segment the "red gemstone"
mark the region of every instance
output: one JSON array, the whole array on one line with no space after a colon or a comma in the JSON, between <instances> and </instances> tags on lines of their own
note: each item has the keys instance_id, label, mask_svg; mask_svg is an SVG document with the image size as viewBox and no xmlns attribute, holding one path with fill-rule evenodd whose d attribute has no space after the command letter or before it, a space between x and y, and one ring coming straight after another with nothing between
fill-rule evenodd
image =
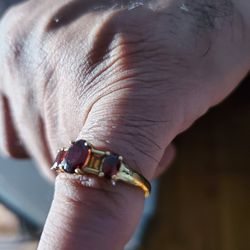
<instances>
[{"instance_id":1,"label":"red gemstone","mask_svg":"<svg viewBox=\"0 0 250 250\"><path fill-rule=\"evenodd\" d=\"M64 150L60 150L62 151L59 151L53 164L53 165L56 164L58 166L63 160L66 153Z\"/></svg>"},{"instance_id":2,"label":"red gemstone","mask_svg":"<svg viewBox=\"0 0 250 250\"><path fill-rule=\"evenodd\" d=\"M70 173L74 173L75 169L80 166L84 165L88 157L89 153L89 147L85 145L86 141L82 140L79 140L75 142L74 143L68 150L65 156L65 162L64 169L65 171Z\"/></svg>"},{"instance_id":3,"label":"red gemstone","mask_svg":"<svg viewBox=\"0 0 250 250\"><path fill-rule=\"evenodd\" d=\"M102 166L102 170L106 178L111 179L112 176L117 174L118 170L119 172L120 164L119 155L113 154L105 156Z\"/></svg>"}]
</instances>

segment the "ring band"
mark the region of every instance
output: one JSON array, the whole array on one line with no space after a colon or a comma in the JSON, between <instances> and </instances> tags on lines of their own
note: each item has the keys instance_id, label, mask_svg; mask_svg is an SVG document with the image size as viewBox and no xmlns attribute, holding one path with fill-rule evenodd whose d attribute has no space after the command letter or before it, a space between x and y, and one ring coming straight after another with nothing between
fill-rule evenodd
<instances>
[{"instance_id":1,"label":"ring band","mask_svg":"<svg viewBox=\"0 0 250 250\"><path fill-rule=\"evenodd\" d=\"M149 181L142 175L133 169L128 167L128 165L124 162L123 157L117 154L102 150L94 148L91 144L84 140L79 140L75 142L72 142L70 148L63 148L59 150L55 160L51 169L55 170L60 173L61 172L72 174L80 175L91 174L111 180L112 185L116 186L115 185L117 181L121 181L138 187L144 191L145 197L149 196L151 189L151 185Z\"/></svg>"}]
</instances>

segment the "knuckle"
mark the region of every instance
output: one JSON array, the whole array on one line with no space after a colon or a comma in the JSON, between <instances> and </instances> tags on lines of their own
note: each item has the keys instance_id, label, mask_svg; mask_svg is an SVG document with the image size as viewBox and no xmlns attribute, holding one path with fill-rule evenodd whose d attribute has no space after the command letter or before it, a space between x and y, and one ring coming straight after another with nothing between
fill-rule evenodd
<instances>
[{"instance_id":1,"label":"knuckle","mask_svg":"<svg viewBox=\"0 0 250 250\"><path fill-rule=\"evenodd\" d=\"M20 28L19 21L20 17L16 9L10 9L5 16L1 22L0 27L0 28L2 35L0 40L0 44L1 50L2 58L5 62L5 65L11 66L16 63L19 59L24 45L24 29Z\"/></svg>"},{"instance_id":2,"label":"knuckle","mask_svg":"<svg viewBox=\"0 0 250 250\"><path fill-rule=\"evenodd\" d=\"M2 17L0 26L1 28L1 33L3 33L5 35L16 33L17 31L22 29L23 25L22 26L20 26L20 22L22 21L22 25L24 23L23 20L23 19L25 15L25 11L23 7L23 5L17 5L10 8L5 12L3 17Z\"/></svg>"},{"instance_id":3,"label":"knuckle","mask_svg":"<svg viewBox=\"0 0 250 250\"><path fill-rule=\"evenodd\" d=\"M147 27L152 24L145 24L144 12L149 12L149 10L141 9L133 11L124 10L118 11L107 17L106 23L99 25L99 26L92 35L93 37L93 45L89 53L88 57L94 66L96 62L101 61L106 58L111 60L120 62L121 65L125 64L126 59L131 58L139 57L139 55L146 53L149 46L153 46L153 43L150 43L150 27Z\"/></svg>"},{"instance_id":4,"label":"knuckle","mask_svg":"<svg viewBox=\"0 0 250 250\"><path fill-rule=\"evenodd\" d=\"M43 30L41 30L43 17L38 19L37 17L40 13L39 8L35 8L35 5L33 1L27 1L27 2L17 5L9 9L5 14L0 23L0 31L1 33L0 44L2 56L5 60L5 64L11 67L18 66L20 69L27 66L30 60L39 59L41 55L39 54L41 50ZM33 64L38 64L39 62L34 61ZM46 16L46 10L44 15ZM26 18L28 14L29 18Z\"/></svg>"},{"instance_id":5,"label":"knuckle","mask_svg":"<svg viewBox=\"0 0 250 250\"><path fill-rule=\"evenodd\" d=\"M136 75L140 74L140 72L148 70L152 67L152 61L156 61L160 63L161 52L159 48L159 43L152 38L150 35L151 26L155 19L154 13L152 13L149 9L139 8L131 11L123 10L115 11L109 14L98 23L90 33L88 38L91 42L91 46L87 50L86 55L83 57L88 61L84 65L80 63L76 70L81 73L77 75L85 79L79 79L79 82L83 82L85 86L103 86L103 78L108 86L116 82L121 83L121 79L126 80L132 79L134 81ZM145 24L145 15L148 14L152 20L149 24ZM111 79L111 82L105 79Z\"/></svg>"},{"instance_id":6,"label":"knuckle","mask_svg":"<svg viewBox=\"0 0 250 250\"><path fill-rule=\"evenodd\" d=\"M14 6L6 10L2 19L1 22L4 22L5 24L11 21L13 21L14 18L15 20L18 16L17 6Z\"/></svg>"}]
</instances>

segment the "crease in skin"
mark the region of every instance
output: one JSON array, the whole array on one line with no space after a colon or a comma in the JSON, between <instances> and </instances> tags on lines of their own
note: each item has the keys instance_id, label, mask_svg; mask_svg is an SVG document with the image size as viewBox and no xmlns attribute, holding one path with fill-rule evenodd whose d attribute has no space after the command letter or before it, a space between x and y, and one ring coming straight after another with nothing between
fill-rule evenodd
<instances>
[{"instance_id":1,"label":"crease in skin","mask_svg":"<svg viewBox=\"0 0 250 250\"><path fill-rule=\"evenodd\" d=\"M234 13L234 5L231 0L207 0L197 1L186 0L181 3L180 9L184 14L189 15L196 21L196 24L198 28L208 29L218 29L225 21L228 22L232 22L232 20Z\"/></svg>"},{"instance_id":2,"label":"crease in skin","mask_svg":"<svg viewBox=\"0 0 250 250\"><path fill-rule=\"evenodd\" d=\"M14 124L12 112L8 98L4 95L5 94L0 93L0 117L1 115L0 132L1 136L0 141L1 148L4 154L10 157L12 157L22 159L29 158L29 155L24 145L19 137L19 135L16 129Z\"/></svg>"},{"instance_id":3,"label":"crease in skin","mask_svg":"<svg viewBox=\"0 0 250 250\"><path fill-rule=\"evenodd\" d=\"M95 12L115 9L120 10L125 9L132 10L141 6L148 6L149 0L138 0L136 1L132 0L126 1L128 0L107 0L109 1L101 0L92 0L87 3L81 0L72 0L62 5L53 15L51 19L47 26L46 30L49 31L62 27L71 23L78 19L81 16L90 12Z\"/></svg>"},{"instance_id":4,"label":"crease in skin","mask_svg":"<svg viewBox=\"0 0 250 250\"><path fill-rule=\"evenodd\" d=\"M95 11L104 10L111 7L110 5L103 5L99 3L101 2L97 0L93 0L90 2L86 3L85 1L77 0L71 0L63 5L58 9L56 11L52 16L46 28L47 31L52 31L70 24L76 20L81 16L91 11Z\"/></svg>"}]
</instances>

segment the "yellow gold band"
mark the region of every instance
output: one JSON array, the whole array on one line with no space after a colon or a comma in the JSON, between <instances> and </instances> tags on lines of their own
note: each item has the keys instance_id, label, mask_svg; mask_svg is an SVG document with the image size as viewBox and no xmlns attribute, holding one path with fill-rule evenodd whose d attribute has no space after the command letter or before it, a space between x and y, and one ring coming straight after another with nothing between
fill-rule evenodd
<instances>
[{"instance_id":1,"label":"yellow gold band","mask_svg":"<svg viewBox=\"0 0 250 250\"><path fill-rule=\"evenodd\" d=\"M142 175L131 169L129 169L122 161L119 172L114 177L114 178L117 182L119 180L136 186L140 188L144 191L145 197L148 197L150 193L151 189L151 185L150 184Z\"/></svg>"}]
</instances>

